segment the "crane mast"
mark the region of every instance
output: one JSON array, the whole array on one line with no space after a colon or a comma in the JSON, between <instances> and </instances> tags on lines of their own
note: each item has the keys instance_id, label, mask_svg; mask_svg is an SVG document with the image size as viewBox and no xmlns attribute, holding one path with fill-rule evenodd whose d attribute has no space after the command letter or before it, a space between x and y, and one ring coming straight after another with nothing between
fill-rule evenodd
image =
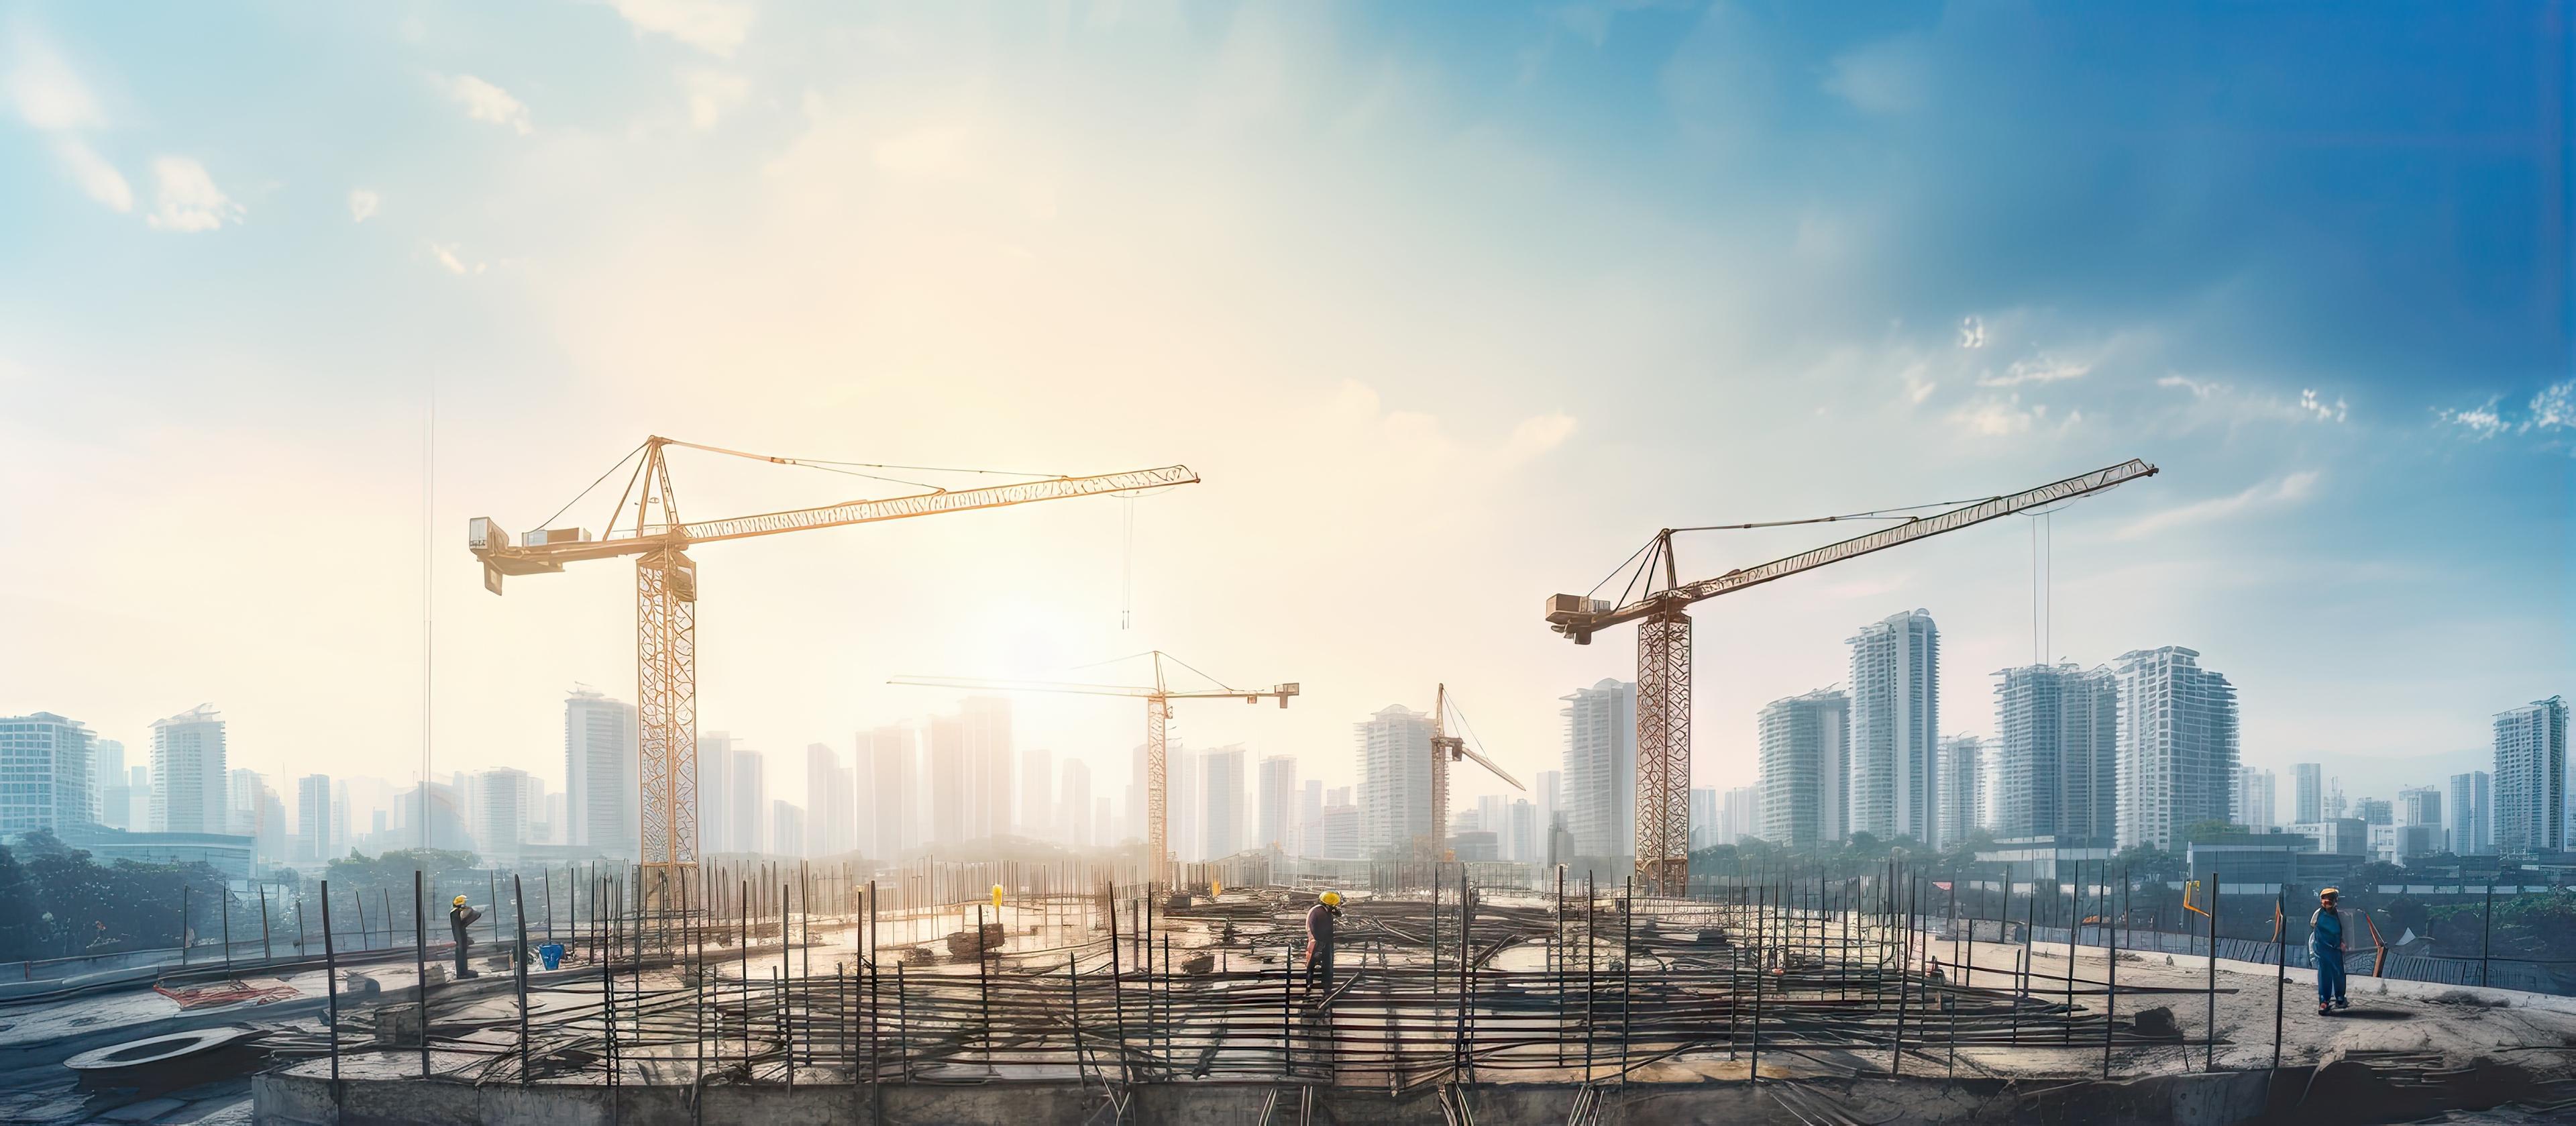
<instances>
[{"instance_id":1,"label":"crane mast","mask_svg":"<svg viewBox=\"0 0 2576 1126\"><path fill-rule=\"evenodd\" d=\"M1451 763L1471 759L1517 789L1526 789L1519 781L1481 754L1468 748L1464 737L1448 733L1446 719L1451 710L1444 683L1437 685L1433 729L1430 738L1430 831L1415 840L1415 859L1436 862L1448 859L1446 818L1450 807Z\"/></svg>"},{"instance_id":2,"label":"crane mast","mask_svg":"<svg viewBox=\"0 0 2576 1126\"><path fill-rule=\"evenodd\" d=\"M694 616L699 593L697 565L687 551L696 544L1195 483L1201 479L1183 465L1084 477L1058 476L981 488L927 492L690 523L681 517L665 451L676 447L785 465L807 464L800 461L651 436L619 463L641 456L596 540L582 527L531 530L516 539L485 516L469 523L468 548L482 564L485 587L498 596L506 576L561 572L569 562L636 556L636 643L640 849L646 899L659 904L697 863L699 853L696 754L697 709Z\"/></svg>"},{"instance_id":3,"label":"crane mast","mask_svg":"<svg viewBox=\"0 0 2576 1126\"><path fill-rule=\"evenodd\" d=\"M1684 895L1687 878L1691 766L1692 646L1690 607L1697 602L1994 519L2093 494L2159 472L2156 466L2135 459L2009 495L1992 497L1752 567L1685 584L1679 578L1670 528L1659 531L1640 567L1637 597L1621 605L1569 593L1549 597L1545 614L1551 628L1577 644L1589 644L1595 631L1627 622L1637 622L1636 803L1635 859L1639 884L1651 894Z\"/></svg>"}]
</instances>

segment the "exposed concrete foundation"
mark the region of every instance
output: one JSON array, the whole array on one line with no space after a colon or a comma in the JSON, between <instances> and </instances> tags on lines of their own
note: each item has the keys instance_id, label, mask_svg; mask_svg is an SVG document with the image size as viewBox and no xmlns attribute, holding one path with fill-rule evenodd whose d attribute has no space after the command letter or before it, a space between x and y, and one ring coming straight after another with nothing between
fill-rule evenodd
<instances>
[{"instance_id":1,"label":"exposed concrete foundation","mask_svg":"<svg viewBox=\"0 0 2576 1126\"><path fill-rule=\"evenodd\" d=\"M709 1086L693 1108L687 1088L571 1085L485 1086L411 1080L345 1080L336 1114L328 1080L270 1072L253 1084L257 1122L303 1126L394 1124L569 1126L756 1122L771 1126L1080 1126L1102 1110L1102 1088L1062 1083L847 1086ZM1903 1123L2079 1122L2104 1125L2227 1126L2291 1108L2310 1092L2310 1068L2281 1071L2159 1076L2122 1082L1875 1080L1645 1084L1606 1087L1603 1113L1636 1125L1800 1121L1792 1105L1811 1111L1817 1101L1881 1126ZM1298 1121L1297 1089L1256 1084L1187 1083L1144 1085L1134 1090L1134 1118L1146 1123L1243 1126ZM1462 1089L1477 1121L1502 1126L1555 1126L1566 1121L1579 1089L1569 1084L1471 1084ZM1353 1125L1440 1121L1436 1092L1425 1089L1399 1096L1343 1088L1314 1093L1333 1121Z\"/></svg>"}]
</instances>

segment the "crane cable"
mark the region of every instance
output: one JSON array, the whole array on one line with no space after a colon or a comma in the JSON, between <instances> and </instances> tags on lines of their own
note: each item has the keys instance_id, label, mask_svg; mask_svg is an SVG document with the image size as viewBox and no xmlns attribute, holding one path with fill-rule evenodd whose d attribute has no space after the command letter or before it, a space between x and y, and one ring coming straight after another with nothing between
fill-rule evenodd
<instances>
[{"instance_id":1,"label":"crane cable","mask_svg":"<svg viewBox=\"0 0 2576 1126\"><path fill-rule=\"evenodd\" d=\"M1638 590L1642 579L1645 593L1652 593L1652 565L1660 559L1665 536L1674 533L1759 529L1866 519L1897 520L1917 520L1919 516L1897 515L1925 509L1953 507L1996 499L1990 496L1919 504L1820 517L1800 519L1668 528L1614 567L1612 571L1585 593L1589 597L1623 572L1629 572L1631 562L1638 565L1621 589L1621 603L1625 604L1629 591Z\"/></svg>"}]
</instances>

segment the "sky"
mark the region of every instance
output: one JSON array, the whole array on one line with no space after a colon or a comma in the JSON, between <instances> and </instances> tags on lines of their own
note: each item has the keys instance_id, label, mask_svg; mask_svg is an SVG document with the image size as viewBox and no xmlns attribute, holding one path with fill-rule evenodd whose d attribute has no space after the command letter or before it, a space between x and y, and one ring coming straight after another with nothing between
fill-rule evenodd
<instances>
[{"instance_id":1,"label":"sky","mask_svg":"<svg viewBox=\"0 0 2576 1126\"><path fill-rule=\"evenodd\" d=\"M830 4L620 0L604 3L175 6L138 21L107 5L0 4L0 713L58 711L141 750L152 720L210 701L228 716L234 762L267 772L410 776L427 737L437 774L512 764L560 781L562 695L577 683L633 698L632 577L612 561L482 591L466 521L535 528L650 433L781 457L1070 474L1185 463L1205 482L1132 501L1092 499L706 546L700 560L700 722L773 754L772 793L800 797L802 747L955 707L955 694L884 683L902 674L1133 681L1155 648L1234 685L1302 684L1293 707L1182 706L1179 738L1297 756L1307 776L1353 780L1352 723L1449 685L1486 752L1525 780L1560 757L1559 696L1633 670L1632 630L1576 648L1544 628L1543 598L1587 589L1662 527L1801 518L2006 493L2138 456L2163 472L2033 521L2017 517L1704 603L1696 610L1695 782L1750 785L1760 705L1843 680L1858 625L1921 606L1944 631L1943 729L1991 734L1994 669L2184 644L2239 688L2246 763L2328 762L2350 792L2382 794L2477 764L2496 710L2576 688L2569 487L2576 468L2576 91L2570 5L1482 4ZM673 474L691 519L901 493L910 484L681 452ZM1143 718L1132 700L1023 697L1021 739L1092 763L1095 792L1121 795ZM1685 578L1784 555L1848 531L1836 525L1685 537ZM592 493L564 519L598 531L614 496ZM884 472L950 487L993 478Z\"/></svg>"}]
</instances>

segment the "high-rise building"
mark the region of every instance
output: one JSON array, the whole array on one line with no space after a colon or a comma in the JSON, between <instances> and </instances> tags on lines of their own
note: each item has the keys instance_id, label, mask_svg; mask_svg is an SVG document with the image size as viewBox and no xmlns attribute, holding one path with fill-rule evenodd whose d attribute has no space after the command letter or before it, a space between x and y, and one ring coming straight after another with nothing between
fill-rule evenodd
<instances>
[{"instance_id":1,"label":"high-rise building","mask_svg":"<svg viewBox=\"0 0 2576 1126\"><path fill-rule=\"evenodd\" d=\"M965 839L981 839L1012 832L1015 764L1011 702L1005 698L976 696L962 700L960 714L969 788L965 803Z\"/></svg>"},{"instance_id":2,"label":"high-rise building","mask_svg":"<svg viewBox=\"0 0 2576 1126\"><path fill-rule=\"evenodd\" d=\"M2396 824L2395 811L2392 803L2388 799L2362 798L2356 801L2355 816L2368 826L2388 826Z\"/></svg>"},{"instance_id":3,"label":"high-rise building","mask_svg":"<svg viewBox=\"0 0 2576 1126\"><path fill-rule=\"evenodd\" d=\"M1201 757L1204 798L1202 825L1204 858L1220 859L1244 850L1246 846L1246 751L1241 745L1232 745L1207 752Z\"/></svg>"},{"instance_id":4,"label":"high-rise building","mask_svg":"<svg viewBox=\"0 0 2576 1126\"><path fill-rule=\"evenodd\" d=\"M276 789L267 785L261 776L253 774L255 788L252 797L253 814L251 821L257 858L274 863L284 862L289 859L288 841L291 826L287 819L282 798Z\"/></svg>"},{"instance_id":5,"label":"high-rise building","mask_svg":"<svg viewBox=\"0 0 2576 1126\"><path fill-rule=\"evenodd\" d=\"M1354 728L1361 778L1359 789L1359 841L1353 858L1393 854L1409 856L1417 838L1433 838L1445 830L1446 810L1435 820L1429 808L1431 716L1397 704L1388 706Z\"/></svg>"},{"instance_id":6,"label":"high-rise building","mask_svg":"<svg viewBox=\"0 0 2576 1126\"><path fill-rule=\"evenodd\" d=\"M2494 851L2491 776L2488 772L2468 772L2450 776L2450 814L2448 848L2456 855L2465 856L2490 854Z\"/></svg>"},{"instance_id":7,"label":"high-rise building","mask_svg":"<svg viewBox=\"0 0 2576 1126\"><path fill-rule=\"evenodd\" d=\"M809 837L805 808L781 799L770 802L770 838L778 844L779 851L793 855L802 855L797 851Z\"/></svg>"},{"instance_id":8,"label":"high-rise building","mask_svg":"<svg viewBox=\"0 0 2576 1126\"><path fill-rule=\"evenodd\" d=\"M1840 690L1824 689L1774 701L1763 708L1758 717L1759 790L1762 825L1741 830L1775 844L1804 848L1846 836L1849 700Z\"/></svg>"},{"instance_id":9,"label":"high-rise building","mask_svg":"<svg viewBox=\"0 0 2576 1126\"><path fill-rule=\"evenodd\" d=\"M333 823L333 793L332 780L328 775L316 773L303 776L297 783L297 836L303 853L296 859L306 862L326 861L332 857Z\"/></svg>"},{"instance_id":10,"label":"high-rise building","mask_svg":"<svg viewBox=\"0 0 2576 1126\"><path fill-rule=\"evenodd\" d=\"M2293 765L2294 792L2292 818L2293 823L2317 823L2324 819L2324 779L2321 763L2301 763Z\"/></svg>"},{"instance_id":11,"label":"high-rise building","mask_svg":"<svg viewBox=\"0 0 2576 1126\"><path fill-rule=\"evenodd\" d=\"M1729 788L1721 795L1719 812L1720 826L1719 844L1737 844L1747 837L1756 837L1763 822L1762 791L1756 786Z\"/></svg>"},{"instance_id":12,"label":"high-rise building","mask_svg":"<svg viewBox=\"0 0 2576 1126\"><path fill-rule=\"evenodd\" d=\"M553 835L565 844L593 849L612 857L640 856L640 782L636 774L639 752L635 706L584 687L576 687L566 696L564 718L565 824ZM714 851L701 826L700 849ZM702 787L706 776L702 758L699 779Z\"/></svg>"},{"instance_id":13,"label":"high-rise building","mask_svg":"<svg viewBox=\"0 0 2576 1126\"><path fill-rule=\"evenodd\" d=\"M841 766L838 754L826 743L812 743L807 747L806 764L807 792L803 855L814 857L838 855L854 848L856 786L850 771Z\"/></svg>"},{"instance_id":14,"label":"high-rise building","mask_svg":"<svg viewBox=\"0 0 2576 1126\"><path fill-rule=\"evenodd\" d=\"M101 775L105 784L101 786L100 821L106 827L119 829L136 830L143 828L144 822L136 817L134 808L139 789L130 779L148 773L136 766L131 771L121 770L111 775Z\"/></svg>"},{"instance_id":15,"label":"high-rise building","mask_svg":"<svg viewBox=\"0 0 2576 1126\"><path fill-rule=\"evenodd\" d=\"M2444 825L2444 818L2441 789L2431 786L2400 788L2395 799L2395 825L2402 827L2430 827L2439 831ZM2435 843L2424 850L2417 850L2417 854L2436 848L2447 848L2447 836L2437 834Z\"/></svg>"},{"instance_id":16,"label":"high-rise building","mask_svg":"<svg viewBox=\"0 0 2576 1126\"><path fill-rule=\"evenodd\" d=\"M727 731L700 732L697 738L697 795L700 811L699 844L702 855L734 851L737 820L733 796L735 740Z\"/></svg>"},{"instance_id":17,"label":"high-rise building","mask_svg":"<svg viewBox=\"0 0 2576 1126\"><path fill-rule=\"evenodd\" d=\"M468 800L470 826L485 859L503 863L514 860L521 854L532 818L529 800L533 779L525 772L511 767L482 772L471 779Z\"/></svg>"},{"instance_id":18,"label":"high-rise building","mask_svg":"<svg viewBox=\"0 0 2576 1126\"><path fill-rule=\"evenodd\" d=\"M1565 811L1563 806L1564 776L1563 770L1544 770L1537 773L1533 781L1539 841L1537 861L1546 862L1553 831L1565 827Z\"/></svg>"},{"instance_id":19,"label":"high-rise building","mask_svg":"<svg viewBox=\"0 0 2576 1126\"><path fill-rule=\"evenodd\" d=\"M1059 837L1068 845L1075 848L1088 848L1104 842L1096 840L1090 766L1084 759L1068 757L1061 763L1056 824Z\"/></svg>"},{"instance_id":20,"label":"high-rise building","mask_svg":"<svg viewBox=\"0 0 2576 1126\"><path fill-rule=\"evenodd\" d=\"M1608 678L1560 699L1568 705L1559 712L1565 732L1561 808L1578 856L1593 858L1633 856L1635 846L1636 764L1636 685Z\"/></svg>"},{"instance_id":21,"label":"high-rise building","mask_svg":"<svg viewBox=\"0 0 2576 1126\"><path fill-rule=\"evenodd\" d=\"M233 835L255 835L259 830L259 793L264 783L258 772L245 768L228 770L226 781L226 808L224 831Z\"/></svg>"},{"instance_id":22,"label":"high-rise building","mask_svg":"<svg viewBox=\"0 0 2576 1126\"><path fill-rule=\"evenodd\" d=\"M82 723L46 711L0 719L0 833L14 834L38 830L56 832L93 822L98 799L92 784L93 733Z\"/></svg>"},{"instance_id":23,"label":"high-rise building","mask_svg":"<svg viewBox=\"0 0 2576 1126\"><path fill-rule=\"evenodd\" d=\"M1693 852L1718 843L1718 791L1713 788L1692 787L1689 792L1689 831L1688 846Z\"/></svg>"},{"instance_id":24,"label":"high-rise building","mask_svg":"<svg viewBox=\"0 0 2576 1126\"><path fill-rule=\"evenodd\" d=\"M1113 818L1110 800L1107 796L1098 796L1093 800L1092 829L1098 844L1107 845L1117 843L1109 838L1115 833L1116 822Z\"/></svg>"},{"instance_id":25,"label":"high-rise building","mask_svg":"<svg viewBox=\"0 0 2576 1126\"><path fill-rule=\"evenodd\" d=\"M1055 759L1052 751L1041 748L1031 748L1022 752L1019 785L1020 798L1016 832L1021 836L1043 840L1057 838L1054 811L1057 788Z\"/></svg>"},{"instance_id":26,"label":"high-rise building","mask_svg":"<svg viewBox=\"0 0 2576 1126\"><path fill-rule=\"evenodd\" d=\"M2495 838L2497 851L2510 858L2565 849L2567 706L2560 695L2497 713L2493 719Z\"/></svg>"},{"instance_id":27,"label":"high-rise building","mask_svg":"<svg viewBox=\"0 0 2576 1126\"><path fill-rule=\"evenodd\" d=\"M973 839L969 818L971 764L968 755L967 723L962 716L934 716L929 720L922 766L927 779L929 807L922 840L936 844L951 844Z\"/></svg>"},{"instance_id":28,"label":"high-rise building","mask_svg":"<svg viewBox=\"0 0 2576 1126\"><path fill-rule=\"evenodd\" d=\"M1938 786L1941 796L1939 805L1938 844L1945 848L1959 844L1984 823L1984 813L1980 806L1984 742L1976 735L1943 737L1939 745Z\"/></svg>"},{"instance_id":29,"label":"high-rise building","mask_svg":"<svg viewBox=\"0 0 2576 1126\"><path fill-rule=\"evenodd\" d=\"M106 791L113 787L124 787L127 776L126 748L120 740L94 739L90 774L94 800L91 820L126 828L127 811L117 811L117 821L111 823L106 820L110 811Z\"/></svg>"},{"instance_id":30,"label":"high-rise building","mask_svg":"<svg viewBox=\"0 0 2576 1126\"><path fill-rule=\"evenodd\" d=\"M1298 792L1296 760L1292 756L1275 754L1263 757L1258 764L1258 811L1256 836L1252 843L1256 848L1286 850L1294 844Z\"/></svg>"},{"instance_id":31,"label":"high-rise building","mask_svg":"<svg viewBox=\"0 0 2576 1126\"><path fill-rule=\"evenodd\" d=\"M759 752L737 745L731 748L731 768L727 788L729 851L759 854L775 847L782 851L791 850L802 842L770 842L766 836L774 824L772 804L766 785L765 757Z\"/></svg>"},{"instance_id":32,"label":"high-rise building","mask_svg":"<svg viewBox=\"0 0 2576 1126\"><path fill-rule=\"evenodd\" d=\"M872 812L867 832L857 844L873 859L890 860L901 858L925 839L919 817L919 774L913 729L899 725L882 726L857 736L863 751L861 758L871 775Z\"/></svg>"},{"instance_id":33,"label":"high-rise building","mask_svg":"<svg viewBox=\"0 0 2576 1126\"><path fill-rule=\"evenodd\" d=\"M1536 811L1535 805L1529 799L1516 799L1505 809L1501 847L1503 860L1526 863L1535 861L1539 854Z\"/></svg>"},{"instance_id":34,"label":"high-rise building","mask_svg":"<svg viewBox=\"0 0 2576 1126\"><path fill-rule=\"evenodd\" d=\"M1320 844L1321 819L1324 802L1322 781L1318 779L1306 779L1301 787L1295 823L1296 827L1295 839L1290 844L1291 855L1309 857L1321 855L1316 851Z\"/></svg>"},{"instance_id":35,"label":"high-rise building","mask_svg":"<svg viewBox=\"0 0 2576 1126\"><path fill-rule=\"evenodd\" d=\"M224 721L212 705L201 705L193 710L153 722L151 828L157 832L223 833L228 831L228 761Z\"/></svg>"},{"instance_id":36,"label":"high-rise building","mask_svg":"<svg viewBox=\"0 0 2576 1126\"><path fill-rule=\"evenodd\" d=\"M2259 832L2279 825L2276 798L2276 776L2273 771L2239 767L2237 781L2234 822Z\"/></svg>"},{"instance_id":37,"label":"high-rise building","mask_svg":"<svg viewBox=\"0 0 2576 1126\"><path fill-rule=\"evenodd\" d=\"M1352 803L1350 788L1338 788L1330 792L1320 818L1316 854L1319 858L1353 860L1364 858L1364 815L1361 807Z\"/></svg>"},{"instance_id":38,"label":"high-rise building","mask_svg":"<svg viewBox=\"0 0 2576 1126\"><path fill-rule=\"evenodd\" d=\"M1848 831L1867 832L1882 840L1905 838L1927 844L1937 844L1939 787L1937 781L1939 632L1928 612L1917 608L1864 626L1846 642L1851 646Z\"/></svg>"},{"instance_id":39,"label":"high-rise building","mask_svg":"<svg viewBox=\"0 0 2576 1126\"><path fill-rule=\"evenodd\" d=\"M2187 844L2185 830L2197 821L2227 821L2232 801L2232 780L2238 761L2238 723L2235 690L2223 675L2198 667L2196 650L2175 646L2128 652L2116 660L2119 762L2117 846L2145 845L2180 854Z\"/></svg>"},{"instance_id":40,"label":"high-rise building","mask_svg":"<svg viewBox=\"0 0 2576 1126\"><path fill-rule=\"evenodd\" d=\"M2090 842L2107 842L2115 833L2117 789L2117 685L2108 669L2087 670L2068 662L2003 669L1996 672L1997 737L1990 749L1994 808L1985 817L1998 838L2057 836Z\"/></svg>"},{"instance_id":41,"label":"high-rise building","mask_svg":"<svg viewBox=\"0 0 2576 1126\"><path fill-rule=\"evenodd\" d=\"M1208 859L1204 846L1204 794L1200 756L1188 750L1176 739L1167 745L1166 793L1167 842L1176 859L1186 862Z\"/></svg>"}]
</instances>

